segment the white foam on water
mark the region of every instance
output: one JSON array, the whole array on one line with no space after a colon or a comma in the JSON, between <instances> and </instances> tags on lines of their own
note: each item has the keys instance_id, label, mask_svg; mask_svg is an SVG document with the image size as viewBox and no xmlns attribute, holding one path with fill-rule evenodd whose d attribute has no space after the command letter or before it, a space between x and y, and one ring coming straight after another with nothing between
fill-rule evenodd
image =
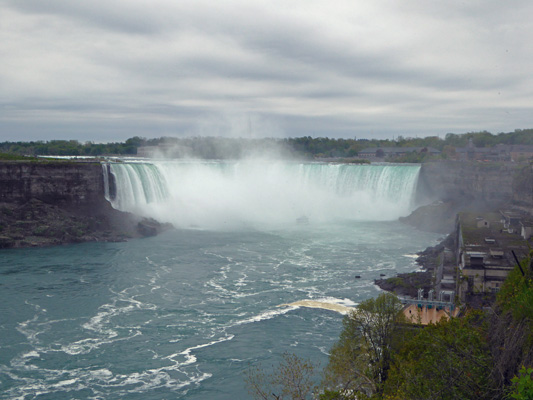
<instances>
[{"instance_id":1,"label":"white foam on water","mask_svg":"<svg viewBox=\"0 0 533 400\"><path fill-rule=\"evenodd\" d=\"M341 314L346 315L353 310L356 303L348 299L338 299L329 297L313 300L307 299L294 302L286 304L282 304L277 307L294 307L298 308L302 307L311 308L316 308L328 310L337 312Z\"/></svg>"},{"instance_id":2,"label":"white foam on water","mask_svg":"<svg viewBox=\"0 0 533 400\"><path fill-rule=\"evenodd\" d=\"M403 254L405 255L401 255L404 257L414 259L416 259L420 256L417 254Z\"/></svg>"},{"instance_id":3,"label":"white foam on water","mask_svg":"<svg viewBox=\"0 0 533 400\"><path fill-rule=\"evenodd\" d=\"M228 327L232 327L237 326L268 320L287 313L292 310L294 310L298 307L293 306L288 308L270 310L264 311L259 314L245 319L232 322Z\"/></svg>"},{"instance_id":4,"label":"white foam on water","mask_svg":"<svg viewBox=\"0 0 533 400\"><path fill-rule=\"evenodd\" d=\"M114 339L90 338L80 340L66 345L62 345L60 350L65 353L71 355L87 354L105 345L109 345L120 341L124 341L129 340L137 336L141 336L143 334L139 331L136 331L128 336L124 337L117 337L117 335L113 336Z\"/></svg>"},{"instance_id":5,"label":"white foam on water","mask_svg":"<svg viewBox=\"0 0 533 400\"><path fill-rule=\"evenodd\" d=\"M77 379L71 379L67 380L61 381L55 384L54 384L50 386L56 388L58 387L62 387L72 385L76 383L77 383Z\"/></svg>"},{"instance_id":6,"label":"white foam on water","mask_svg":"<svg viewBox=\"0 0 533 400\"><path fill-rule=\"evenodd\" d=\"M229 335L217 340L191 347L179 353L164 357L164 359L169 359L173 360L177 356L184 356L187 361L177 364L180 366L184 366L192 364L197 362L197 358L191 353L194 351L203 348L212 346L216 344L232 340L234 337L234 335Z\"/></svg>"},{"instance_id":7,"label":"white foam on water","mask_svg":"<svg viewBox=\"0 0 533 400\"><path fill-rule=\"evenodd\" d=\"M89 371L89 374L94 378L99 380L103 380L107 381L113 377L113 373L108 369L104 368L102 369L101 369Z\"/></svg>"},{"instance_id":8,"label":"white foam on water","mask_svg":"<svg viewBox=\"0 0 533 400\"><path fill-rule=\"evenodd\" d=\"M40 356L39 352L35 351L31 351L27 353L25 353L20 357L23 358L39 358Z\"/></svg>"}]
</instances>

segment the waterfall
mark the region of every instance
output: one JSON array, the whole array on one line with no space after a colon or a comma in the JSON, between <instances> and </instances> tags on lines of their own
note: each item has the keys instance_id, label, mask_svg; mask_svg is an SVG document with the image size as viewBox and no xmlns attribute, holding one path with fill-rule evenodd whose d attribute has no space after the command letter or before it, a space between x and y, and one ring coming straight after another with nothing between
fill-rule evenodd
<instances>
[{"instance_id":1,"label":"waterfall","mask_svg":"<svg viewBox=\"0 0 533 400\"><path fill-rule=\"evenodd\" d=\"M271 161L203 162L150 161L109 163L107 169L116 185L114 198L109 197L110 190L106 188L106 195L114 208L156 218L182 227L193 226L213 228L248 224L275 224L292 223L300 217L305 216L312 222L322 222L334 220L393 220L408 214L412 209L420 165L364 165L278 162ZM108 186L111 179L103 179Z\"/></svg>"}]
</instances>

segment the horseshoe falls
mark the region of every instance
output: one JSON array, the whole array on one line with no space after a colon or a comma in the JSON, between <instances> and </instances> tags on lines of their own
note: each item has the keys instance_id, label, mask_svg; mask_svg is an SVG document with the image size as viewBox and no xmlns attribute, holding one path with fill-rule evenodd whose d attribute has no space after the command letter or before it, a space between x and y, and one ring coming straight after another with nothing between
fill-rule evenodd
<instances>
[{"instance_id":1,"label":"horseshoe falls","mask_svg":"<svg viewBox=\"0 0 533 400\"><path fill-rule=\"evenodd\" d=\"M138 161L103 165L106 196L115 208L173 223L175 229L158 236L118 243L88 243L47 248L1 250L0 263L0 399L163 399L208 400L249 399L243 375L250 366L268 369L282 360L283 352L293 353L324 368L328 353L342 329L342 319L349 308L379 293L373 279L415 270L414 253L437 243L438 235L421 232L399 223L396 218L411 211L420 167L416 165L345 165L277 162L269 161L210 162Z\"/></svg>"},{"instance_id":2,"label":"horseshoe falls","mask_svg":"<svg viewBox=\"0 0 533 400\"><path fill-rule=\"evenodd\" d=\"M420 165L368 165L260 162L209 163L201 162L154 162L150 163L111 163L110 170L116 181L116 194L111 201L115 208L173 223L180 227L197 227L213 229L272 226L283 226L303 217L312 222L322 223L328 221L350 220L371 221L394 220L411 212Z\"/></svg>"}]
</instances>

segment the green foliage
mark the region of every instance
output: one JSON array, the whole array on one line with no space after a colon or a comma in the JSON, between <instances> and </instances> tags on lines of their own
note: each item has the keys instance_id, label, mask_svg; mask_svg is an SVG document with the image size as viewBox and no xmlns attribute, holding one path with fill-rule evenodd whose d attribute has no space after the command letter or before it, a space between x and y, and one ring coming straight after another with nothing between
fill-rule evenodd
<instances>
[{"instance_id":1,"label":"green foliage","mask_svg":"<svg viewBox=\"0 0 533 400\"><path fill-rule=\"evenodd\" d=\"M255 139L243 139L216 137L204 137L182 138L165 137L149 139L136 136L123 142L103 143L95 143L88 141L82 144L76 140L61 140L18 142L0 142L0 153L23 155L95 156L106 155L135 155L139 146L154 146L161 145L184 149L184 155L208 159L233 159L248 155L251 150L282 150L287 154L311 159L319 157L350 158L356 157L361 150L371 147L432 147L442 151L441 158L454 157L454 147L465 147L471 138L477 147L489 147L499 144L518 144L533 145L533 128L506 133L492 134L486 131L459 134L449 133L442 139L436 136L430 136L423 138L417 138L399 136L394 140L362 139L336 139L325 137L314 137L306 136L298 138L275 139L271 138ZM412 162L416 163L428 161L431 157L425 152L404 155L398 162Z\"/></svg>"},{"instance_id":2,"label":"green foliage","mask_svg":"<svg viewBox=\"0 0 533 400\"><path fill-rule=\"evenodd\" d=\"M520 400L528 400L533 399L533 368L527 368L523 366L522 367L519 372L519 376L515 376L512 380L512 390L509 395L510 398Z\"/></svg>"},{"instance_id":3,"label":"green foliage","mask_svg":"<svg viewBox=\"0 0 533 400\"><path fill-rule=\"evenodd\" d=\"M511 312L515 320L519 320L528 319L530 322L533 321L533 272L530 266L531 260L531 256L521 262L521 266L522 270L517 266L511 271L501 288L497 298L499 304L503 310ZM523 270L524 275L521 275Z\"/></svg>"},{"instance_id":4,"label":"green foliage","mask_svg":"<svg viewBox=\"0 0 533 400\"><path fill-rule=\"evenodd\" d=\"M403 287L405 288L410 286L405 282L405 280L400 277L390 277L392 278L388 278L384 281L387 283L395 286L396 287Z\"/></svg>"},{"instance_id":5,"label":"green foliage","mask_svg":"<svg viewBox=\"0 0 533 400\"><path fill-rule=\"evenodd\" d=\"M22 156L17 154L4 153L0 153L0 160L11 161L15 161L22 160L24 161L35 160L35 158Z\"/></svg>"},{"instance_id":6,"label":"green foliage","mask_svg":"<svg viewBox=\"0 0 533 400\"><path fill-rule=\"evenodd\" d=\"M431 156L428 152L420 151L422 152L411 151L401 156L393 158L394 159L390 160L398 163L423 163L435 158L435 157Z\"/></svg>"},{"instance_id":7,"label":"green foliage","mask_svg":"<svg viewBox=\"0 0 533 400\"><path fill-rule=\"evenodd\" d=\"M90 142L83 144L75 140L53 140L45 142L43 141L33 142L4 142L0 143L0 151L12 155L28 155L35 156L39 155L60 156L95 156L109 154L136 154L138 148L130 142L122 143L117 143L97 144ZM140 143L138 140L133 143Z\"/></svg>"},{"instance_id":8,"label":"green foliage","mask_svg":"<svg viewBox=\"0 0 533 400\"><path fill-rule=\"evenodd\" d=\"M485 338L487 329L480 314L474 314L464 318L456 318L425 327L417 332L412 332L398 348L394 355L391 371L384 389L384 397L392 399L466 399L489 398L494 389L490 375L492 362Z\"/></svg>"},{"instance_id":9,"label":"green foliage","mask_svg":"<svg viewBox=\"0 0 533 400\"><path fill-rule=\"evenodd\" d=\"M391 350L394 340L400 337L398 329L399 325L404 322L402 310L402 305L396 296L385 292L376 298L372 298L363 302L350 314L343 321L343 328L339 340L331 349L329 362L324 375L324 384L328 390L337 391L339 398L348 399L355 394L360 398L373 395L380 392L387 377L391 359Z\"/></svg>"},{"instance_id":10,"label":"green foliage","mask_svg":"<svg viewBox=\"0 0 533 400\"><path fill-rule=\"evenodd\" d=\"M267 374L260 365L249 369L245 374L245 379L250 395L255 399L266 400L270 399L277 400L287 399L294 400L301 400L312 399L317 387L313 384L314 367L310 361L301 359L294 354L284 353L283 360L271 373Z\"/></svg>"}]
</instances>

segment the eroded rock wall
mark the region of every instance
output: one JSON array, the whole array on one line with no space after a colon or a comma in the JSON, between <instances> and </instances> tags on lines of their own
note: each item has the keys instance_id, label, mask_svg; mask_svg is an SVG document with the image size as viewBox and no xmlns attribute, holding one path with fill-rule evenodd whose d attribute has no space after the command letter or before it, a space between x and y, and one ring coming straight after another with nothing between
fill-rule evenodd
<instances>
[{"instance_id":1,"label":"eroded rock wall","mask_svg":"<svg viewBox=\"0 0 533 400\"><path fill-rule=\"evenodd\" d=\"M0 163L0 202L9 203L24 203L32 199L37 199L54 205L90 205L100 204L105 201L103 183L102 168L99 163L40 161L42 162L25 162L14 161Z\"/></svg>"},{"instance_id":2,"label":"eroded rock wall","mask_svg":"<svg viewBox=\"0 0 533 400\"><path fill-rule=\"evenodd\" d=\"M477 203L481 205L495 206L511 202L513 198L513 181L518 170L517 166L510 164L487 164L476 162L437 162L423 164L420 172L419 189L420 200L424 199L448 201L463 203Z\"/></svg>"},{"instance_id":3,"label":"eroded rock wall","mask_svg":"<svg viewBox=\"0 0 533 400\"><path fill-rule=\"evenodd\" d=\"M513 203L517 206L533 214L533 165L529 165L521 168L514 174L513 185Z\"/></svg>"}]
</instances>

